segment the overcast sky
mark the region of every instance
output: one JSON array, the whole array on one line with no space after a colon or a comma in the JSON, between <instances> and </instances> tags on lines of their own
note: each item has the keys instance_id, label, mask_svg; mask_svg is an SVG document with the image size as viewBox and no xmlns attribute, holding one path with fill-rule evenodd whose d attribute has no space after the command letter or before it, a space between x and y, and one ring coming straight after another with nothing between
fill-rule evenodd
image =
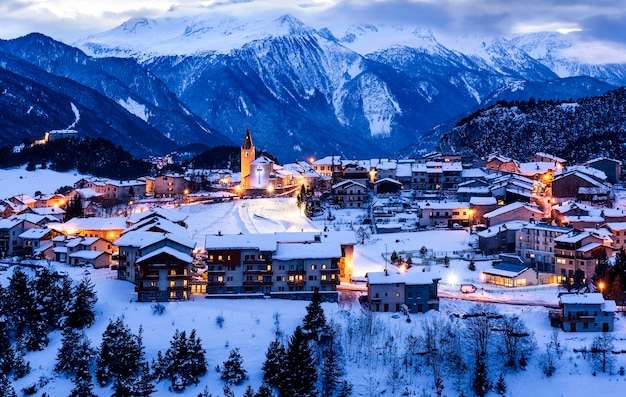
<instances>
[{"instance_id":1,"label":"overcast sky","mask_svg":"<svg viewBox=\"0 0 626 397\"><path fill-rule=\"evenodd\" d=\"M17 37L32 32L39 32L69 43L88 35L112 29L131 17L143 17L154 18L197 13L205 11L217 11L242 15L247 13L258 14L263 12L284 13L288 12L317 28L355 23L398 23L425 26L434 30L459 34L486 34L506 37L516 33L547 31L568 32L587 43L589 48L601 48L600 54L610 60L626 56L626 0L295 0L206 0L202 1L176 0L0 0L0 38L7 39Z\"/></svg>"}]
</instances>

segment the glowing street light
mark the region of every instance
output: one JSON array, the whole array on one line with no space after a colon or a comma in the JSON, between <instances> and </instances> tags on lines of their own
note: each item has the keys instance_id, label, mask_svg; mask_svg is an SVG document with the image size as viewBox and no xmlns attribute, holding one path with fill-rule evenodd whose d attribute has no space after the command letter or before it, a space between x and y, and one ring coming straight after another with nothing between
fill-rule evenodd
<instances>
[{"instance_id":1,"label":"glowing street light","mask_svg":"<svg viewBox=\"0 0 626 397\"><path fill-rule=\"evenodd\" d=\"M603 294L603 290L604 286L605 286L603 281L600 281L599 283L599 287L601 294Z\"/></svg>"}]
</instances>

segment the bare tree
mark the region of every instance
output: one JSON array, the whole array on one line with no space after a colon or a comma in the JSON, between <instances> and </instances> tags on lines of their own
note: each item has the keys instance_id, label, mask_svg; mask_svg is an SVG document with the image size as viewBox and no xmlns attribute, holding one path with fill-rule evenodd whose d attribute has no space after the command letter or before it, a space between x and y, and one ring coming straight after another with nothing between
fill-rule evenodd
<instances>
[{"instance_id":1,"label":"bare tree","mask_svg":"<svg viewBox=\"0 0 626 397\"><path fill-rule=\"evenodd\" d=\"M501 317L493 305L487 304L477 304L471 309L469 313L464 316L465 322L464 332L467 341L476 356L482 355L486 357L488 353L489 344L492 334L492 328L495 321Z\"/></svg>"},{"instance_id":2,"label":"bare tree","mask_svg":"<svg viewBox=\"0 0 626 397\"><path fill-rule=\"evenodd\" d=\"M533 332L528 329L523 321L518 316L508 316L504 315L497 323L497 328L493 328L498 332L497 347L498 351L503 360L505 366L515 370L520 369L525 369L529 358L536 349L536 343Z\"/></svg>"},{"instance_id":3,"label":"bare tree","mask_svg":"<svg viewBox=\"0 0 626 397\"><path fill-rule=\"evenodd\" d=\"M590 357L592 368L597 371L598 370L602 372L608 372L612 374L615 358L612 352L614 349L614 342L615 338L613 334L609 333L604 333L595 337L590 348Z\"/></svg>"},{"instance_id":4,"label":"bare tree","mask_svg":"<svg viewBox=\"0 0 626 397\"><path fill-rule=\"evenodd\" d=\"M446 357L445 345L447 341L446 338L449 325L445 320L441 318L427 320L422 323L422 334L419 338L420 353L422 356L424 364L430 369L433 376L433 379L437 392L438 397L443 390L443 384L442 380L445 367Z\"/></svg>"}]
</instances>

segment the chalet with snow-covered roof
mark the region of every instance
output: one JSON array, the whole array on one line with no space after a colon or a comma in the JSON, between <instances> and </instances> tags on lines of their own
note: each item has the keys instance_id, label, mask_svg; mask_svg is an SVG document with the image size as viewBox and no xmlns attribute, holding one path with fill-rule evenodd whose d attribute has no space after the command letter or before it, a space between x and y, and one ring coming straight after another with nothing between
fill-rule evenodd
<instances>
[{"instance_id":1,"label":"chalet with snow-covered roof","mask_svg":"<svg viewBox=\"0 0 626 397\"><path fill-rule=\"evenodd\" d=\"M41 216L47 217L51 221L58 222L62 222L64 219L66 211L64 209L56 207L36 207L34 208L28 208L22 213L30 213Z\"/></svg>"},{"instance_id":2,"label":"chalet with snow-covered roof","mask_svg":"<svg viewBox=\"0 0 626 397\"><path fill-rule=\"evenodd\" d=\"M397 178L396 171L399 163L395 160L388 159L384 159L377 162L375 168L375 179L377 180L387 178ZM406 178L406 166L404 166L405 170L404 175ZM409 165L409 178L410 176L410 163Z\"/></svg>"},{"instance_id":3,"label":"chalet with snow-covered roof","mask_svg":"<svg viewBox=\"0 0 626 397\"><path fill-rule=\"evenodd\" d=\"M510 204L516 202L524 202L529 203L532 197L533 190L535 189L535 182L532 180L517 174L507 174L509 175L500 176L494 179L491 183L491 195L497 199L500 204Z\"/></svg>"},{"instance_id":4,"label":"chalet with snow-covered roof","mask_svg":"<svg viewBox=\"0 0 626 397\"><path fill-rule=\"evenodd\" d=\"M519 173L519 162L515 160L505 156L497 154L492 154L488 156L486 167L487 169L491 169L503 172L514 173Z\"/></svg>"},{"instance_id":5,"label":"chalet with snow-covered roof","mask_svg":"<svg viewBox=\"0 0 626 397\"><path fill-rule=\"evenodd\" d=\"M7 218L13 215L13 210L12 206L8 204L4 201L0 199L0 218Z\"/></svg>"},{"instance_id":6,"label":"chalet with snow-covered roof","mask_svg":"<svg viewBox=\"0 0 626 397\"><path fill-rule=\"evenodd\" d=\"M326 156L326 157L313 161L312 164L313 170L323 177L336 178L340 176L342 172L342 162L340 156Z\"/></svg>"},{"instance_id":7,"label":"chalet with snow-covered roof","mask_svg":"<svg viewBox=\"0 0 626 397\"><path fill-rule=\"evenodd\" d=\"M608 222L605 226L611 233L612 238L613 242L613 248L617 250L626 249L626 222Z\"/></svg>"},{"instance_id":8,"label":"chalet with snow-covered roof","mask_svg":"<svg viewBox=\"0 0 626 397\"><path fill-rule=\"evenodd\" d=\"M560 168L568 162L566 160L557 156L548 153L542 152L537 152L534 156L527 159L528 162L547 162L556 163L557 168Z\"/></svg>"},{"instance_id":9,"label":"chalet with snow-covered roof","mask_svg":"<svg viewBox=\"0 0 626 397\"><path fill-rule=\"evenodd\" d=\"M31 228L20 234L19 237L23 239L24 243L24 255L30 255L36 258L53 260L53 253L52 249L53 247L52 240L58 233L51 229L45 228Z\"/></svg>"},{"instance_id":10,"label":"chalet with snow-covered roof","mask_svg":"<svg viewBox=\"0 0 626 397\"><path fill-rule=\"evenodd\" d=\"M618 310L615 301L611 300L605 300L601 293L586 293L584 294L564 294L560 296L560 310L550 312L550 318L553 326L560 326L565 332L612 332L614 329L614 313Z\"/></svg>"},{"instance_id":11,"label":"chalet with snow-covered roof","mask_svg":"<svg viewBox=\"0 0 626 397\"><path fill-rule=\"evenodd\" d=\"M576 270L582 270L585 278L589 278L594 274L596 265L601 258L605 257L609 258L613 256L613 249L610 241L605 241L601 235L593 232L577 230L572 230L569 232L559 236L554 239L555 247L555 265L556 274L562 277L573 278Z\"/></svg>"},{"instance_id":12,"label":"chalet with snow-covered roof","mask_svg":"<svg viewBox=\"0 0 626 397\"><path fill-rule=\"evenodd\" d=\"M142 221L152 218L161 218L180 225L181 226L186 227L185 222L187 218L186 214L180 211L176 210L172 210L158 207L141 212L137 212L133 213L127 218L127 222L129 226L134 225Z\"/></svg>"},{"instance_id":13,"label":"chalet with snow-covered roof","mask_svg":"<svg viewBox=\"0 0 626 397\"><path fill-rule=\"evenodd\" d=\"M543 212L538 209L538 207L522 202L516 202L504 206L483 215L487 225L498 224L516 220L523 221L540 220L543 216Z\"/></svg>"},{"instance_id":14,"label":"chalet with snow-covered roof","mask_svg":"<svg viewBox=\"0 0 626 397\"><path fill-rule=\"evenodd\" d=\"M472 222L473 213L470 209L470 206L468 202L443 202L428 201L418 203L421 214L419 226L422 227L438 226L452 228L455 224L468 227Z\"/></svg>"},{"instance_id":15,"label":"chalet with snow-covered roof","mask_svg":"<svg viewBox=\"0 0 626 397\"><path fill-rule=\"evenodd\" d=\"M552 184L552 195L558 202L562 202L566 200L576 199L587 202L598 203L608 202L611 189L611 185L605 182L606 176L603 171L596 170L588 173L589 167L567 167L573 169L569 171L556 174Z\"/></svg>"},{"instance_id":16,"label":"chalet with snow-covered roof","mask_svg":"<svg viewBox=\"0 0 626 397\"><path fill-rule=\"evenodd\" d=\"M36 203L38 201L31 196L26 194L19 194L21 195L16 195L9 198L8 201L9 201L17 205L22 205L29 208L34 208Z\"/></svg>"},{"instance_id":17,"label":"chalet with snow-covered roof","mask_svg":"<svg viewBox=\"0 0 626 397\"><path fill-rule=\"evenodd\" d=\"M185 175L173 173L168 173L166 174L155 176L154 192L154 196L158 198L170 198L182 196L191 192L191 184Z\"/></svg>"},{"instance_id":18,"label":"chalet with snow-covered roof","mask_svg":"<svg viewBox=\"0 0 626 397\"><path fill-rule=\"evenodd\" d=\"M607 178L606 181L612 184L618 183L621 179L621 162L622 161L605 157L600 157L588 161L584 163L584 165L604 172Z\"/></svg>"},{"instance_id":19,"label":"chalet with snow-covered roof","mask_svg":"<svg viewBox=\"0 0 626 397\"><path fill-rule=\"evenodd\" d=\"M397 193L404 188L403 184L399 181L391 178L384 178L374 182L374 188L377 194L393 194Z\"/></svg>"},{"instance_id":20,"label":"chalet with snow-covered roof","mask_svg":"<svg viewBox=\"0 0 626 397\"><path fill-rule=\"evenodd\" d=\"M367 187L360 183L350 180L345 180L332 186L331 189L334 204L342 208L360 208L364 206L367 196Z\"/></svg>"},{"instance_id":21,"label":"chalet with snow-covered roof","mask_svg":"<svg viewBox=\"0 0 626 397\"><path fill-rule=\"evenodd\" d=\"M539 284L539 275L537 271L528 267L520 261L514 260L508 258L496 264L489 268L482 271L481 278L485 283L508 287L521 287L535 285Z\"/></svg>"},{"instance_id":22,"label":"chalet with snow-covered roof","mask_svg":"<svg viewBox=\"0 0 626 397\"><path fill-rule=\"evenodd\" d=\"M51 224L48 226L66 235L86 237L98 237L110 241L117 239L126 228L126 218L118 217L105 218L97 217L89 218L73 218L66 222Z\"/></svg>"},{"instance_id":23,"label":"chalet with snow-covered roof","mask_svg":"<svg viewBox=\"0 0 626 397\"><path fill-rule=\"evenodd\" d=\"M522 229L527 222L521 221L512 221L493 225L477 233L478 239L478 246L482 253L486 255L491 255L504 252L507 253L515 252L516 239L516 235L520 229Z\"/></svg>"},{"instance_id":24,"label":"chalet with snow-covered roof","mask_svg":"<svg viewBox=\"0 0 626 397\"><path fill-rule=\"evenodd\" d=\"M484 214L491 212L498 208L497 201L494 197L475 197L470 197L469 201L471 214L470 221L471 225L483 224L485 223Z\"/></svg>"},{"instance_id":25,"label":"chalet with snow-covered roof","mask_svg":"<svg viewBox=\"0 0 626 397\"><path fill-rule=\"evenodd\" d=\"M40 195L35 197L36 201L34 208L42 208L51 207L60 208L64 207L67 203L67 198L62 194L58 194L50 194Z\"/></svg>"},{"instance_id":26,"label":"chalet with snow-covered roof","mask_svg":"<svg viewBox=\"0 0 626 397\"><path fill-rule=\"evenodd\" d=\"M113 256L118 263L118 278L124 280L139 284L138 278L139 274L138 259L153 249L163 246L168 246L181 252L186 255L190 255L195 247L195 242L186 238L184 234L172 234L159 232L139 230L126 232L119 238L112 243L117 249L117 254Z\"/></svg>"},{"instance_id":27,"label":"chalet with snow-covered roof","mask_svg":"<svg viewBox=\"0 0 626 397\"><path fill-rule=\"evenodd\" d=\"M65 240L65 245L67 257L67 263L74 266L92 266L95 268L108 268L111 263L111 258L113 250L112 243L108 240L98 237L73 237Z\"/></svg>"},{"instance_id":28,"label":"chalet with snow-covered roof","mask_svg":"<svg viewBox=\"0 0 626 397\"><path fill-rule=\"evenodd\" d=\"M366 276L367 277L368 301L371 311L384 312L399 312L405 310L410 313L422 313L431 310L439 310L439 299L437 288L440 278L433 277L428 273L415 271L399 272L386 271L380 272L368 272Z\"/></svg>"},{"instance_id":29,"label":"chalet with snow-covered roof","mask_svg":"<svg viewBox=\"0 0 626 397\"><path fill-rule=\"evenodd\" d=\"M220 235L206 235L205 247L207 254L207 269L205 273L207 278L207 295L214 296L223 294L242 295L265 295L296 299L309 299L314 289L319 289L323 299L336 302L337 296L336 288L340 281L342 273L351 275L352 261L352 252L355 241L353 232L351 239L346 233L334 232L325 232L317 233L295 233Z\"/></svg>"},{"instance_id":30,"label":"chalet with snow-covered roof","mask_svg":"<svg viewBox=\"0 0 626 397\"><path fill-rule=\"evenodd\" d=\"M457 193L457 197L459 201L470 201L471 198L476 197L491 197L492 195L491 189L489 184L486 181L473 179L458 184Z\"/></svg>"},{"instance_id":31,"label":"chalet with snow-covered roof","mask_svg":"<svg viewBox=\"0 0 626 397\"><path fill-rule=\"evenodd\" d=\"M21 236L26 231L33 228L39 228L39 225L26 217L21 217L15 216L10 218L0 219L0 256L23 255L24 253L24 240Z\"/></svg>"}]
</instances>

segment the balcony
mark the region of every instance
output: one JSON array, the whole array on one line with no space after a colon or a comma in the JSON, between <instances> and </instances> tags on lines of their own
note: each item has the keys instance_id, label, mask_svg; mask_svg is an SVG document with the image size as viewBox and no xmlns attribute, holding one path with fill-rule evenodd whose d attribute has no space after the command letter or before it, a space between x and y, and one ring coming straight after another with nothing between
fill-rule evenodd
<instances>
[{"instance_id":1,"label":"balcony","mask_svg":"<svg viewBox=\"0 0 626 397\"><path fill-rule=\"evenodd\" d=\"M244 270L243 274L246 275L261 275L272 276L274 271L265 269L260 270L256 269L252 269L254 270Z\"/></svg>"},{"instance_id":2,"label":"balcony","mask_svg":"<svg viewBox=\"0 0 626 397\"><path fill-rule=\"evenodd\" d=\"M299 270L288 270L287 274L290 275L295 275L293 276L301 275L304 277L306 274L306 270L302 269L297 269Z\"/></svg>"},{"instance_id":3,"label":"balcony","mask_svg":"<svg viewBox=\"0 0 626 397\"><path fill-rule=\"evenodd\" d=\"M339 285L340 283L340 282L339 278L337 278L333 279L321 280L321 284L324 285Z\"/></svg>"},{"instance_id":4,"label":"balcony","mask_svg":"<svg viewBox=\"0 0 626 397\"><path fill-rule=\"evenodd\" d=\"M154 292L159 291L159 288L155 286L156 287L148 286L143 286L139 285L141 286L135 286L135 292L140 292L138 291L145 292Z\"/></svg>"},{"instance_id":5,"label":"balcony","mask_svg":"<svg viewBox=\"0 0 626 397\"><path fill-rule=\"evenodd\" d=\"M304 286L305 284L305 280L303 279L301 280L288 280L287 283L288 286Z\"/></svg>"},{"instance_id":6,"label":"balcony","mask_svg":"<svg viewBox=\"0 0 626 397\"><path fill-rule=\"evenodd\" d=\"M244 287L259 286L270 286L272 285L272 281L255 280L253 281L244 281L243 284Z\"/></svg>"},{"instance_id":7,"label":"balcony","mask_svg":"<svg viewBox=\"0 0 626 397\"><path fill-rule=\"evenodd\" d=\"M208 281L207 284L208 287L221 287L225 286L225 284L222 280L222 282L218 281Z\"/></svg>"}]
</instances>

